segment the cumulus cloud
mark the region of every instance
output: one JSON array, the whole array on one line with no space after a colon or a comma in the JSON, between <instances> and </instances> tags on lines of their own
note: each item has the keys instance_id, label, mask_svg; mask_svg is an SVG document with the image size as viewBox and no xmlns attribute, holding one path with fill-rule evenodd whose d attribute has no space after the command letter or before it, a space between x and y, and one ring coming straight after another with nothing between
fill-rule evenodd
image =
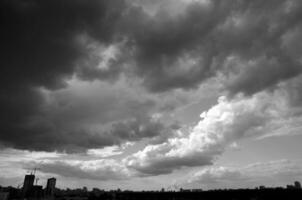
<instances>
[{"instance_id":1,"label":"cumulus cloud","mask_svg":"<svg viewBox=\"0 0 302 200\"><path fill-rule=\"evenodd\" d=\"M211 165L217 156L221 155L228 146L232 145L237 141L243 138L261 138L281 135L298 134L301 130L301 113L297 107L293 107L288 94L298 89L294 87L289 90L287 84L296 85L288 82L285 84L280 84L279 89L271 93L265 92L259 93L250 97L245 97L240 95L232 99L228 99L225 97L220 97L217 104L205 112L201 113L201 119L198 124L193 127L191 131L185 133L180 130L178 136L169 139L164 143L156 145L149 145L142 150L128 157L124 161L128 167L133 168L144 174L162 174L171 173L173 170L188 166L198 166ZM290 80L293 82L300 82L301 78Z\"/></svg>"},{"instance_id":2,"label":"cumulus cloud","mask_svg":"<svg viewBox=\"0 0 302 200\"><path fill-rule=\"evenodd\" d=\"M143 150L125 159L127 165L147 174L153 174L170 173L175 169L185 166L191 166L210 165L216 156L221 154L229 143L251 133L265 123L265 118L262 112L263 107L262 107L252 100L245 100L229 102L222 96L217 104L208 111L201 114L202 120L187 134L180 133L179 137L169 139L167 142L161 144L148 146Z\"/></svg>"}]
</instances>

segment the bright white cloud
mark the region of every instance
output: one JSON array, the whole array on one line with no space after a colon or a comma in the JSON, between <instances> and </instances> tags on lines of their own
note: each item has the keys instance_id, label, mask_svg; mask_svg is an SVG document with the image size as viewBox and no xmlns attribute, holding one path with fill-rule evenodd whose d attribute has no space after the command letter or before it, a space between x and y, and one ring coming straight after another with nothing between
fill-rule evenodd
<instances>
[{"instance_id":1,"label":"bright white cloud","mask_svg":"<svg viewBox=\"0 0 302 200\"><path fill-rule=\"evenodd\" d=\"M225 97L220 97L217 104L208 110L200 115L201 119L197 125L193 127L191 131L187 133L179 132L176 136L161 144L155 145L148 145L142 150L124 159L124 162L128 167L133 168L145 174L160 174L171 173L174 169L178 169L185 166L196 166L211 165L217 156L221 155L225 151L226 147L231 146L237 141L243 138L262 138L272 136L294 134L298 134L302 129L301 125L302 117L296 114L297 109L293 108L288 97L288 90L285 90L285 85L280 84L279 89L272 93L268 92L264 92L258 93L250 97L245 97L240 95L230 100Z\"/></svg>"},{"instance_id":2,"label":"bright white cloud","mask_svg":"<svg viewBox=\"0 0 302 200\"><path fill-rule=\"evenodd\" d=\"M88 155L94 155L99 157L103 157L103 158L112 156L121 154L123 153L120 148L121 147L114 145L116 146L111 146L98 149L88 149L87 152Z\"/></svg>"}]
</instances>

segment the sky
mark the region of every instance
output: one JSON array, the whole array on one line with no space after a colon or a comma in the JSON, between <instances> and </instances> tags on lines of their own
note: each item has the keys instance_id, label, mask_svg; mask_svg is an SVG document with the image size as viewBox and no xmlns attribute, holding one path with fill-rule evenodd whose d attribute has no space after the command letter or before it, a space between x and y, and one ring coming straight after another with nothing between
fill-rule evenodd
<instances>
[{"instance_id":1,"label":"sky","mask_svg":"<svg viewBox=\"0 0 302 200\"><path fill-rule=\"evenodd\" d=\"M302 180L302 15L302 2L298 0L92 0L55 0L49 1L27 0L1 0L0 5L1 39L0 52L0 185L22 186L24 175L37 166L38 184L45 184L47 178L56 177L59 188L96 187L107 190L112 189L149 190L191 188L213 189L218 188L252 188L260 185L281 186Z\"/></svg>"}]
</instances>

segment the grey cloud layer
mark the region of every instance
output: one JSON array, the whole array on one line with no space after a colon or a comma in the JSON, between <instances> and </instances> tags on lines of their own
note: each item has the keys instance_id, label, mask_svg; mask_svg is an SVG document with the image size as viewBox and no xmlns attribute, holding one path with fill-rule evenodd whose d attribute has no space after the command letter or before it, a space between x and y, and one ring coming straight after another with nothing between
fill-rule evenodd
<instances>
[{"instance_id":1,"label":"grey cloud layer","mask_svg":"<svg viewBox=\"0 0 302 200\"><path fill-rule=\"evenodd\" d=\"M61 115L72 120L64 122L57 122L60 115L56 115L52 109L45 109L45 95L37 90L43 88L52 91L68 86L65 81L73 76L86 81L98 80L116 81L123 75L129 78L134 77L141 80L143 85L151 92L168 92L176 88L187 89L195 88L211 77L221 74L225 77L225 90L234 95L241 92L250 95L266 89L275 88L278 83L298 76L301 72L301 35L302 2L297 0L279 1L221 1L217 0L185 4L181 11L173 13L168 8L172 2L168 1L165 7L156 9L152 16L138 3L132 6L131 1L116 0L112 1L96 1L72 0L44 2L34 0L14 1L3 0L0 5L2 30L0 34L1 43L0 96L0 118L3 124L0 129L0 140L2 144L14 146L16 148L45 150L84 149L99 147L118 143L122 140L138 140L145 137L154 137L160 135L164 125L150 122L150 101L126 103L126 107L135 104L142 105L137 108L145 120L137 120L114 124L112 131L105 137L93 128L85 127L97 118L112 123L119 121L114 116L130 114L130 118L139 118L133 109L115 114L102 109L98 110L78 102L72 108ZM98 67L104 56L98 57L99 46L107 48L113 45L121 52L106 61L103 68ZM73 121L84 124L71 129L67 123ZM93 104L93 106L110 106L112 102ZM82 107L91 111L77 117L77 113L82 112ZM112 109L124 110L118 106L113 106ZM140 124L145 127L144 132L140 131ZM293 104L299 100L300 91L296 100L293 99Z\"/></svg>"},{"instance_id":2,"label":"grey cloud layer","mask_svg":"<svg viewBox=\"0 0 302 200\"><path fill-rule=\"evenodd\" d=\"M72 161L65 161L45 162L37 164L41 167L41 172L48 173L56 174L64 177L68 177L84 179L105 181L108 180L119 180L129 178L128 172L123 166L118 164L115 160L105 160L83 161L74 162Z\"/></svg>"},{"instance_id":3,"label":"grey cloud layer","mask_svg":"<svg viewBox=\"0 0 302 200\"><path fill-rule=\"evenodd\" d=\"M298 179L302 177L302 169L301 160L275 160L277 161L262 162L250 164L246 166L240 167L231 167L215 166L205 169L199 171L189 175L187 182L193 185L197 183L197 186L201 184L208 189L219 188L232 188L253 187L261 185L274 185L277 181L279 185L288 184L289 182L293 182Z\"/></svg>"}]
</instances>

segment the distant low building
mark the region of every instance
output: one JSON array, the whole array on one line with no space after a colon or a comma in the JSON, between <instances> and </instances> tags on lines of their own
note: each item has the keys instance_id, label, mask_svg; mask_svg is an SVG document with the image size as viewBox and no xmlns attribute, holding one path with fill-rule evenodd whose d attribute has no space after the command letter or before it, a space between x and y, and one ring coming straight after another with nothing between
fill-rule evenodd
<instances>
[{"instance_id":1,"label":"distant low building","mask_svg":"<svg viewBox=\"0 0 302 200\"><path fill-rule=\"evenodd\" d=\"M295 189L295 186L293 185L287 185L286 188L289 189Z\"/></svg>"},{"instance_id":2,"label":"distant low building","mask_svg":"<svg viewBox=\"0 0 302 200\"><path fill-rule=\"evenodd\" d=\"M9 194L9 192L0 192L0 200L8 200Z\"/></svg>"},{"instance_id":3,"label":"distant low building","mask_svg":"<svg viewBox=\"0 0 302 200\"><path fill-rule=\"evenodd\" d=\"M195 192L202 192L204 190L200 189L193 189L190 191Z\"/></svg>"},{"instance_id":4,"label":"distant low building","mask_svg":"<svg viewBox=\"0 0 302 200\"><path fill-rule=\"evenodd\" d=\"M31 190L30 195L31 198L32 196L32 199L41 199L43 196L43 187L39 185L34 185Z\"/></svg>"},{"instance_id":5,"label":"distant low building","mask_svg":"<svg viewBox=\"0 0 302 200\"><path fill-rule=\"evenodd\" d=\"M103 194L104 194L104 190L100 190L99 188L94 188L93 187L92 192L93 195L98 197L99 196Z\"/></svg>"},{"instance_id":6,"label":"distant low building","mask_svg":"<svg viewBox=\"0 0 302 200\"><path fill-rule=\"evenodd\" d=\"M294 184L295 188L297 189L301 189L301 183L299 181L295 181Z\"/></svg>"},{"instance_id":7,"label":"distant low building","mask_svg":"<svg viewBox=\"0 0 302 200\"><path fill-rule=\"evenodd\" d=\"M286 188L289 189L301 189L301 185L300 182L296 181L295 180L294 185L287 185Z\"/></svg>"},{"instance_id":8,"label":"distant low building","mask_svg":"<svg viewBox=\"0 0 302 200\"><path fill-rule=\"evenodd\" d=\"M88 200L88 197L73 196L62 196L64 197L59 197L55 199L57 200Z\"/></svg>"}]
</instances>

